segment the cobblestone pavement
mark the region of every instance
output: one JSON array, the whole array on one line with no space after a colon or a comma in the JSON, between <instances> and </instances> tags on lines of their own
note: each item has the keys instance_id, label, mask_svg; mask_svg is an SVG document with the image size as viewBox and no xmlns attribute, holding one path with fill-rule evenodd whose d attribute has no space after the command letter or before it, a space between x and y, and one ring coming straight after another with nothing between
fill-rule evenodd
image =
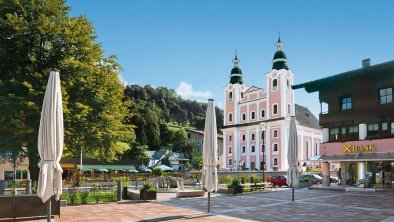
<instances>
[{"instance_id":1,"label":"cobblestone pavement","mask_svg":"<svg viewBox=\"0 0 394 222\"><path fill-rule=\"evenodd\" d=\"M258 221L293 221L341 221L382 221L386 222L390 221L394 221L394 192L342 192L299 189L295 190L295 202L291 202L291 190L288 189L275 192L268 192L231 196L233 195L214 194L211 198L212 210L214 215L224 215L239 218ZM159 202L163 204L191 209L203 212L206 211L207 199L205 198L185 198L181 199L173 198L161 201Z\"/></svg>"},{"instance_id":2,"label":"cobblestone pavement","mask_svg":"<svg viewBox=\"0 0 394 222\"><path fill-rule=\"evenodd\" d=\"M103 221L146 221L150 222L171 221L213 221L217 222L242 221L292 221L339 221L373 221L394 222L394 192L342 192L300 189L295 191L295 202L291 202L291 189L284 189L274 192L267 192L239 195L211 194L212 214L207 214L207 196L199 198L176 198L174 193L158 193L158 202L133 202L61 207L61 218L56 218L55 221L92 221L96 222Z\"/></svg>"}]
</instances>

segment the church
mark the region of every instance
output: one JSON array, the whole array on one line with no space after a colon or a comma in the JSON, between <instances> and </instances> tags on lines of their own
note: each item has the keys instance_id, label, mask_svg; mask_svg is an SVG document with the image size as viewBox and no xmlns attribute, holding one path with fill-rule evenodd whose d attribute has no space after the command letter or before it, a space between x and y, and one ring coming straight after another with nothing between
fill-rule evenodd
<instances>
[{"instance_id":1,"label":"church","mask_svg":"<svg viewBox=\"0 0 394 222\"><path fill-rule=\"evenodd\" d=\"M293 85L295 74L289 69L286 55L283 50L283 44L279 38L276 45L276 50L272 62L272 69L265 74L266 82L266 89L255 86L249 86L243 82L243 74L240 66L240 62L236 54L233 62L234 66L231 71L229 83L225 86L224 91L225 100L224 106L223 149L220 166L225 170L255 170L276 171L288 171L287 157L289 130L290 116L296 116L299 152L298 157L300 166L307 166L307 159L319 155L319 147L322 140L322 132L317 118L307 108L294 103L294 93L291 87Z\"/></svg>"}]
</instances>

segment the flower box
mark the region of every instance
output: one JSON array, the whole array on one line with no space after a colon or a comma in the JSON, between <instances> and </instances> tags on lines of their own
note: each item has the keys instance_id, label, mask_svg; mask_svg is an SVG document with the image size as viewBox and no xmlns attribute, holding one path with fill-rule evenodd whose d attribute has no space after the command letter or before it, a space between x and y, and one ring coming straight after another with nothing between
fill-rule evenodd
<instances>
[{"instance_id":1,"label":"flower box","mask_svg":"<svg viewBox=\"0 0 394 222\"><path fill-rule=\"evenodd\" d=\"M142 189L140 192L140 200L145 200L143 201L150 200L156 200L157 194L157 192L155 191L151 191Z\"/></svg>"}]
</instances>

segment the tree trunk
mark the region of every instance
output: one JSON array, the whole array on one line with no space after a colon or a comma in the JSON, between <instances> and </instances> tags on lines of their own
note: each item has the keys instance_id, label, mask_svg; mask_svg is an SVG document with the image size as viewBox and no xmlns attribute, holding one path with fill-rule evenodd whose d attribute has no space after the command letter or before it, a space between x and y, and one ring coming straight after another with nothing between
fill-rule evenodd
<instances>
[{"instance_id":1,"label":"tree trunk","mask_svg":"<svg viewBox=\"0 0 394 222\"><path fill-rule=\"evenodd\" d=\"M37 144L29 144L28 151L29 163L29 167L30 177L32 181L38 181L39 169L38 165L37 167L38 161L38 153Z\"/></svg>"}]
</instances>

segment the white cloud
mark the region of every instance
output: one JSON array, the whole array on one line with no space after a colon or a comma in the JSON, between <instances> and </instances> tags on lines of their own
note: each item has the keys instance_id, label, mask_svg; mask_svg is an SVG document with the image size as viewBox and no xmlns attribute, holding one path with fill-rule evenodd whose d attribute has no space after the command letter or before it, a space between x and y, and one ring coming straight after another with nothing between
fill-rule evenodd
<instances>
[{"instance_id":1,"label":"white cloud","mask_svg":"<svg viewBox=\"0 0 394 222\"><path fill-rule=\"evenodd\" d=\"M176 93L180 96L185 99L191 99L200 100L204 101L205 100L213 97L213 93L208 90L204 91L194 91L193 88L192 84L190 84L184 81L181 81L176 89Z\"/></svg>"}]
</instances>

